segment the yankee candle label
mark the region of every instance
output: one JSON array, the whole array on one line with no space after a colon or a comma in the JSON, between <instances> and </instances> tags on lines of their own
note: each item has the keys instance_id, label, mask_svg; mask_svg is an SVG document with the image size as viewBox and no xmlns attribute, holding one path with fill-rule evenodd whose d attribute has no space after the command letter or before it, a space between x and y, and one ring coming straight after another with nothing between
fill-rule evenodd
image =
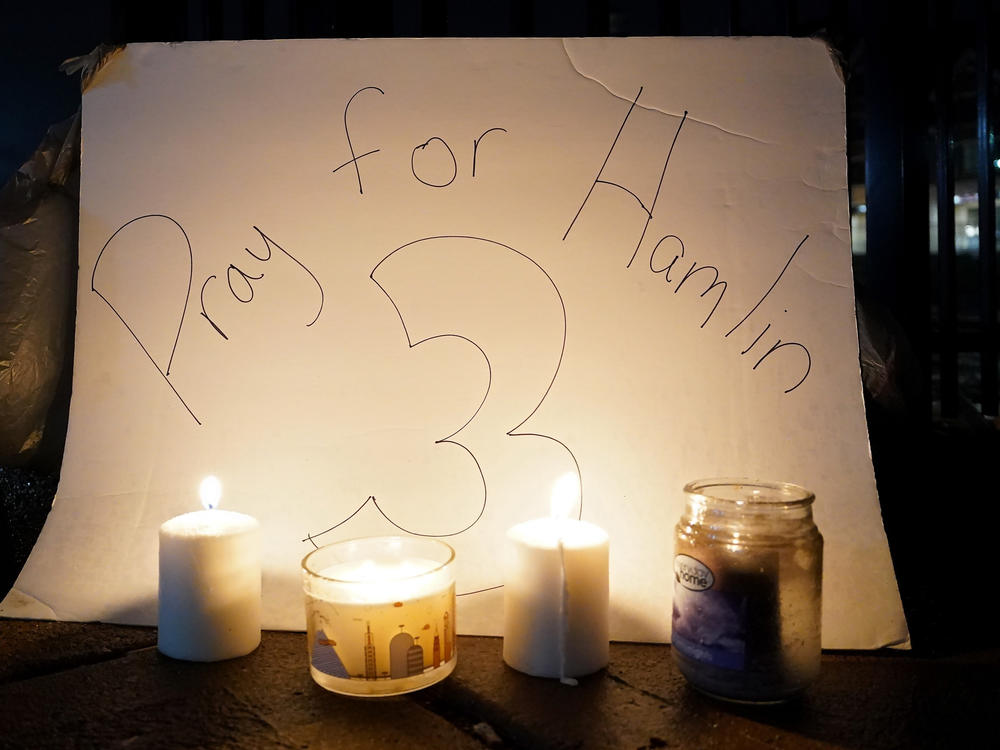
<instances>
[{"instance_id":1,"label":"yankee candle label","mask_svg":"<svg viewBox=\"0 0 1000 750\"><path fill-rule=\"evenodd\" d=\"M679 584L692 591L702 591L712 588L715 579L711 570L700 561L693 557L683 554L675 555L674 563L675 581Z\"/></svg>"},{"instance_id":2,"label":"yankee candle label","mask_svg":"<svg viewBox=\"0 0 1000 750\"><path fill-rule=\"evenodd\" d=\"M682 554L676 556L674 563L675 581L672 620L672 644L683 654L692 659L718 667L737 670L744 669L746 653L746 596L740 593L712 590L715 578L711 570L695 558Z\"/></svg>"}]
</instances>

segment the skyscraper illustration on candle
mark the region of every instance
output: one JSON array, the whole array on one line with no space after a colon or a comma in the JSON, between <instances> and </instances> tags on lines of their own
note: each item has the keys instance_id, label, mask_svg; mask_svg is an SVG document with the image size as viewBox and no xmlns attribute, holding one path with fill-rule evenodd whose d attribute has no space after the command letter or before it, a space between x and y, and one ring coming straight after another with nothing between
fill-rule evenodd
<instances>
[{"instance_id":1,"label":"skyscraper illustration on candle","mask_svg":"<svg viewBox=\"0 0 1000 750\"><path fill-rule=\"evenodd\" d=\"M444 646L444 661L447 662L451 660L453 648L452 639L449 622L449 613L446 609L443 616Z\"/></svg>"},{"instance_id":2,"label":"skyscraper illustration on candle","mask_svg":"<svg viewBox=\"0 0 1000 750\"><path fill-rule=\"evenodd\" d=\"M414 602L410 601L375 605L334 604L317 601L314 609L313 622L315 628L311 642L311 665L317 671L333 677L374 682L412 677L450 666L455 658L454 593L450 591Z\"/></svg>"},{"instance_id":3,"label":"skyscraper illustration on candle","mask_svg":"<svg viewBox=\"0 0 1000 750\"><path fill-rule=\"evenodd\" d=\"M377 679L377 672L375 654L375 650L371 628L370 621L366 622L366 629L364 643L364 652L365 674L365 679Z\"/></svg>"},{"instance_id":4,"label":"skyscraper illustration on candle","mask_svg":"<svg viewBox=\"0 0 1000 750\"><path fill-rule=\"evenodd\" d=\"M452 549L442 543L419 538L375 537L351 540L316 549L303 560L303 572L311 675L321 687L348 695L389 696L417 690L447 677L456 666L454 629L456 600L454 578L449 564L455 557ZM343 555L357 555L359 560L341 561Z\"/></svg>"},{"instance_id":5,"label":"skyscraper illustration on candle","mask_svg":"<svg viewBox=\"0 0 1000 750\"><path fill-rule=\"evenodd\" d=\"M317 629L311 657L312 665L318 670L336 677L349 678L350 676L346 668L335 649L336 642L328 638L323 629Z\"/></svg>"},{"instance_id":6,"label":"skyscraper illustration on candle","mask_svg":"<svg viewBox=\"0 0 1000 750\"><path fill-rule=\"evenodd\" d=\"M400 625L400 631L391 640L389 645L390 655L390 677L395 679L421 673L424 668L424 651L413 636L403 630L404 625Z\"/></svg>"}]
</instances>

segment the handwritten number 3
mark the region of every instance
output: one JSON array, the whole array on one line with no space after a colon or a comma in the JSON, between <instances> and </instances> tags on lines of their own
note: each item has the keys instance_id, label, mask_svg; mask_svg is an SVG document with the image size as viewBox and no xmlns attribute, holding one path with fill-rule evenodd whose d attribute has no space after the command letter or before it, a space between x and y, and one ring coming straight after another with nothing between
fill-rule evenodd
<instances>
[{"instance_id":1,"label":"handwritten number 3","mask_svg":"<svg viewBox=\"0 0 1000 750\"><path fill-rule=\"evenodd\" d=\"M579 477L579 464L567 445L554 437L538 433L521 431L541 407L553 387L561 366L566 347L566 309L562 296L551 277L538 263L520 251L496 241L470 236L437 236L414 241L395 250L379 262L371 273L371 279L387 297L398 315L410 347L443 337L456 337L473 345L485 359L490 377L485 394L475 410L459 429L435 442L452 444L462 448L467 452L483 476L480 462L469 448L456 440L456 436L474 421L488 400L493 380L493 365L488 354L479 344L467 337L453 332L438 332L415 341L412 337L406 321L395 299L377 278L380 268L398 253L430 247L435 243L451 241L464 241L483 251L498 251L511 253L528 262L536 272L543 274L558 302L561 315L561 336L559 353L553 372L541 396L528 410L528 414L504 434L510 437L535 437L551 441L560 446L572 460ZM483 477L483 503L478 516L464 529L447 534L437 534L425 536L452 536L466 531L477 523L484 513L488 491L487 480ZM378 505L371 496L366 502L374 502L379 511L393 525L400 528ZM582 515L582 501L578 512ZM401 529L409 533L416 533L408 529Z\"/></svg>"}]
</instances>

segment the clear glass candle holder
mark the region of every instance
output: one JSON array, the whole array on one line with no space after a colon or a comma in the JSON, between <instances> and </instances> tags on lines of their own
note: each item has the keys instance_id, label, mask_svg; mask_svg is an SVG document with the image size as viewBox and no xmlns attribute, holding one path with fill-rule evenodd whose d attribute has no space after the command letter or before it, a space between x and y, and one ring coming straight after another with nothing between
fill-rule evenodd
<instances>
[{"instance_id":1,"label":"clear glass candle holder","mask_svg":"<svg viewBox=\"0 0 1000 750\"><path fill-rule=\"evenodd\" d=\"M346 540L314 550L302 560L311 677L321 686L336 693L357 696L392 696L424 688L449 676L456 664L454 550L447 544L436 539L392 536Z\"/></svg>"},{"instance_id":2,"label":"clear glass candle holder","mask_svg":"<svg viewBox=\"0 0 1000 750\"><path fill-rule=\"evenodd\" d=\"M772 703L788 700L803 691L819 675L821 651L821 597L823 540L812 518L813 493L801 487L786 483L733 479L706 479L686 484L687 503L675 531L674 594L672 621L672 649L677 666L692 685L702 691L727 700L754 703Z\"/></svg>"}]
</instances>

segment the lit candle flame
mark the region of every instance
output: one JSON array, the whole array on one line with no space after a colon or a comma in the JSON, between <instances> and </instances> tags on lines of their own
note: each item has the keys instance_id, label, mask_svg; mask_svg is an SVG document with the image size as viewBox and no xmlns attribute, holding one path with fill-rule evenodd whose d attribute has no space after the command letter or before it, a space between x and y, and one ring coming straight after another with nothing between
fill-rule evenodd
<instances>
[{"instance_id":1,"label":"lit candle flame","mask_svg":"<svg viewBox=\"0 0 1000 750\"><path fill-rule=\"evenodd\" d=\"M201 483L199 489L199 494L202 504L205 509L215 509L219 504L222 493L222 488L221 481L213 475L209 475L204 478Z\"/></svg>"},{"instance_id":2,"label":"lit candle flame","mask_svg":"<svg viewBox=\"0 0 1000 750\"><path fill-rule=\"evenodd\" d=\"M569 472L560 477L554 484L551 496L551 514L553 518L563 520L569 519L577 505L580 495L580 484L576 473Z\"/></svg>"}]
</instances>

